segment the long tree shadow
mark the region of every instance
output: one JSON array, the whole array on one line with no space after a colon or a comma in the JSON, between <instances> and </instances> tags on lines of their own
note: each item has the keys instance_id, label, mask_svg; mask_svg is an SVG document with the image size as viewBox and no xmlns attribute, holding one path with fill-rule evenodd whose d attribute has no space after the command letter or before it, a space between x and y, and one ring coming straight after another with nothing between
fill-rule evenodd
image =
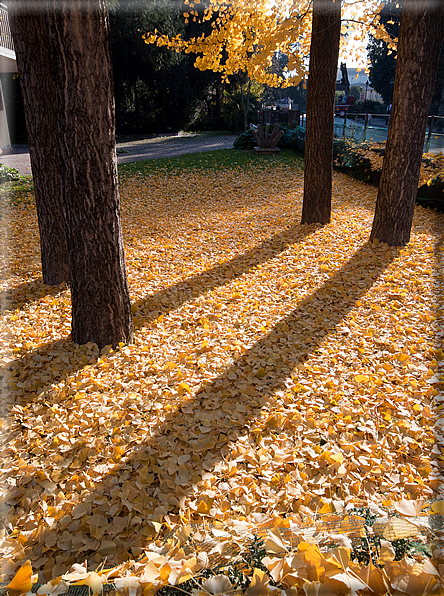
<instances>
[{"instance_id":1,"label":"long tree shadow","mask_svg":"<svg viewBox=\"0 0 444 596\"><path fill-rule=\"evenodd\" d=\"M139 310L144 322L140 326L145 326L161 314L165 315L191 300L203 295L214 288L222 286L231 282L255 267L275 257L284 251L290 246L301 242L316 229L312 226L302 226L298 224L293 224L278 234L261 242L245 252L223 263L214 266L200 273L135 302L133 306Z\"/></svg>"},{"instance_id":2,"label":"long tree shadow","mask_svg":"<svg viewBox=\"0 0 444 596\"><path fill-rule=\"evenodd\" d=\"M442 407L444 396L444 368L443 364L444 358L444 336L442 331L444 328L444 290L442 278L444 269L444 244L443 235L444 221L436 223L435 230L439 239L435 244L434 249L434 260L435 264L433 272L436 302L433 306L437 317L435 344L435 357L438 364L435 375L441 382L434 384L434 387L438 392L433 401L434 411L434 419L439 420L442 416L442 411L438 410ZM437 425L434 431L436 445L442 450L444 446L442 425ZM431 479L430 485L434 491L435 498L440 498L439 489L442 488L442 482L435 477ZM437 455L432 456L436 459ZM441 332L437 331L441 328Z\"/></svg>"},{"instance_id":3,"label":"long tree shadow","mask_svg":"<svg viewBox=\"0 0 444 596\"><path fill-rule=\"evenodd\" d=\"M7 310L26 307L30 304L39 300L45 296L56 296L67 288L66 284L62 284L55 286L46 285L41 278L36 280L22 283L16 287L4 290L0 292L0 315L4 313Z\"/></svg>"},{"instance_id":4,"label":"long tree shadow","mask_svg":"<svg viewBox=\"0 0 444 596\"><path fill-rule=\"evenodd\" d=\"M119 450L125 454L122 459L109 457L94 463L112 464L112 471L94 479L95 485L89 493L82 496L82 502L74 506L73 517L79 517L87 504L91 513L95 503L108 503L107 507L113 505L114 518L109 514L108 523L115 528L116 515L121 518L125 537L117 540L121 548L139 535L142 529L142 520L130 523L133 509L148 518L157 504L163 506L156 511L178 513L185 499L197 496L199 479L230 453L229 443L235 441L246 432L263 407L271 402L276 392L282 389L295 366L310 357L327 337L335 332L335 328L354 307L356 303L373 285L397 255L396 249L390 252L376 251L367 243L358 250L346 264L326 281L320 288L302 300L297 307L280 321L226 370L212 381L202 386L194 396L185 396L159 426L155 410L151 415L152 428L145 438L119 445ZM177 462L182 455L185 460L192 455L190 474L185 474ZM212 412L211 432L202 428L203 420L208 420L208 412ZM104 527L104 538L112 540L116 534L107 535ZM141 475L141 470L144 466L149 468ZM60 525L56 522L53 531ZM147 410L144 415L151 416Z\"/></svg>"},{"instance_id":5,"label":"long tree shadow","mask_svg":"<svg viewBox=\"0 0 444 596\"><path fill-rule=\"evenodd\" d=\"M161 314L165 315L181 306L186 302L203 295L214 288L223 286L246 273L252 268L273 258L290 246L302 241L317 229L313 226L303 226L293 224L278 234L258 244L251 249L225 262L157 292L133 304L143 318L143 322L139 322L139 326L146 326ZM43 391L49 390L53 384L71 376L84 367L95 362L98 358L90 353L89 357L76 355L73 344L68 344L64 339L42 345L28 353L0 368L0 385L7 382L10 377L23 388L22 404L33 399L36 389L42 389L37 386L34 378L37 372L40 376L49 373ZM60 288L47 286L35 282L36 293L47 288L51 291L60 292ZM59 350L59 360L63 360L59 367L55 366L53 360L55 346ZM44 372L45 363L49 363Z\"/></svg>"},{"instance_id":6,"label":"long tree shadow","mask_svg":"<svg viewBox=\"0 0 444 596\"><path fill-rule=\"evenodd\" d=\"M202 387L195 396L184 400L185 409L181 405L177 411L177 416L161 426L147 444L153 446L161 443L160 438L171 435L179 422L181 427L192 429L202 424L196 415L202 402L217 395L227 398L232 402L234 412L236 403L241 403L246 396L258 396L258 410L275 392L280 390L296 365L308 359L329 335L335 333L335 328L354 307L356 303L373 285L400 251L396 250L382 254L375 252L370 245L366 244L354 254L348 262L311 295L303 299L295 310L283 318L265 335L249 349L222 374L209 384ZM198 440L185 443L184 447L200 445ZM237 435L245 429L245 424L241 424L237 430L232 429ZM224 446L215 439L213 449ZM274 355L272 362L268 359L270 355ZM264 370L257 374L259 368ZM130 458L124 464L129 464Z\"/></svg>"}]
</instances>

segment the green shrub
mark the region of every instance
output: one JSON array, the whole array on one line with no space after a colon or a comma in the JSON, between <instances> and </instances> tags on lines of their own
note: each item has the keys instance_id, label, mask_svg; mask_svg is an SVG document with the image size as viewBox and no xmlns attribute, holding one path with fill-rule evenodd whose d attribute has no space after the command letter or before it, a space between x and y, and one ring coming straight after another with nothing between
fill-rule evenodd
<instances>
[{"instance_id":1,"label":"green shrub","mask_svg":"<svg viewBox=\"0 0 444 596\"><path fill-rule=\"evenodd\" d=\"M257 144L254 138L252 130L248 129L247 131L239 135L235 140L233 146L235 149L242 150L249 150L254 148Z\"/></svg>"},{"instance_id":2,"label":"green shrub","mask_svg":"<svg viewBox=\"0 0 444 596\"><path fill-rule=\"evenodd\" d=\"M435 177L431 178L428 182L420 186L418 190L417 199L418 204L427 207L436 208L440 211L444 212L444 176L440 173Z\"/></svg>"},{"instance_id":3,"label":"green shrub","mask_svg":"<svg viewBox=\"0 0 444 596\"><path fill-rule=\"evenodd\" d=\"M378 186L382 171L383 158L385 151L385 143L372 143L368 142L358 143L348 139L335 139L333 145L333 162L335 169L342 171L361 181ZM419 187L417 197L417 201L420 205L444 211L444 159L442 155L428 155L423 157L421 168L421 183Z\"/></svg>"},{"instance_id":4,"label":"green shrub","mask_svg":"<svg viewBox=\"0 0 444 596\"><path fill-rule=\"evenodd\" d=\"M363 114L367 113L372 114L379 114L388 116L387 107L386 105L376 101L372 100L367 100L365 101L358 101L354 103L354 105L349 107L348 113L358 114L362 113Z\"/></svg>"},{"instance_id":5,"label":"green shrub","mask_svg":"<svg viewBox=\"0 0 444 596\"><path fill-rule=\"evenodd\" d=\"M385 149L381 144L362 143L358 144L353 141L346 139L335 139L333 143L333 164L335 168L348 174L361 181L378 186L382 170L382 159Z\"/></svg>"},{"instance_id":6,"label":"green shrub","mask_svg":"<svg viewBox=\"0 0 444 596\"><path fill-rule=\"evenodd\" d=\"M284 133L277 146L282 149L291 149L303 152L305 143L305 129L298 127L294 128L284 124L280 124L280 129ZM234 143L234 148L241 150L252 150L257 144L251 129L249 129L237 137ZM264 133L265 131L265 127L263 127Z\"/></svg>"},{"instance_id":7,"label":"green shrub","mask_svg":"<svg viewBox=\"0 0 444 596\"><path fill-rule=\"evenodd\" d=\"M305 129L299 126L295 128L281 123L280 127L284 134L279 143L278 146L283 149L287 149L287 148L302 152L304 152L305 144Z\"/></svg>"},{"instance_id":8,"label":"green shrub","mask_svg":"<svg viewBox=\"0 0 444 596\"><path fill-rule=\"evenodd\" d=\"M15 168L9 167L3 164L0 164L0 184L13 181L20 180L20 176L19 172Z\"/></svg>"}]
</instances>

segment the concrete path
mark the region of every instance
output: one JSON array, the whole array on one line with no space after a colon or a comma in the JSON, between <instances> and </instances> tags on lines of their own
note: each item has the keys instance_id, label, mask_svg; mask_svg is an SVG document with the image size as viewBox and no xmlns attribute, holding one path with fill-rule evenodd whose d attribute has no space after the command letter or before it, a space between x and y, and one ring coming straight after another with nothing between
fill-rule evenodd
<instances>
[{"instance_id":1,"label":"concrete path","mask_svg":"<svg viewBox=\"0 0 444 596\"><path fill-rule=\"evenodd\" d=\"M117 160L119 164L151 159L172 157L177 155L231 148L236 137L232 135L222 136L201 136L193 134L175 135L128 141L117 143ZM17 169L21 175L31 175L29 150L27 145L13 145L13 153L0 155L0 163Z\"/></svg>"}]
</instances>

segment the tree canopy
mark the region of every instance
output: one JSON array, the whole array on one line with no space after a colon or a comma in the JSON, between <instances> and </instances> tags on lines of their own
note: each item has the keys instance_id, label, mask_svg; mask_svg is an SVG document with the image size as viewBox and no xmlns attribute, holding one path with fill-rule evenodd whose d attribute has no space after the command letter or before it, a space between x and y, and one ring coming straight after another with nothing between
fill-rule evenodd
<instances>
[{"instance_id":1,"label":"tree canopy","mask_svg":"<svg viewBox=\"0 0 444 596\"><path fill-rule=\"evenodd\" d=\"M266 0L258 0L253 4L248 0L234 0L227 2L220 0L210 0L206 7L202 6L200 0L184 0L183 16L186 22L211 22L211 29L209 33L186 39L179 33L173 36L155 29L144 35L145 42L187 53L197 54L195 66L201 70L211 70L221 73L224 81L237 72L245 72L253 80L272 87L287 87L297 85L308 73L307 57L309 53L311 34L312 6L308 0L283 0L278 3L271 4ZM374 0L363 0L356 3L342 3L342 48L343 52L348 41L355 41L357 54L363 50L365 37L367 33L390 44L396 43L385 29L379 15L382 5ZM287 55L288 63L281 74L273 70L273 57L278 53Z\"/></svg>"}]
</instances>

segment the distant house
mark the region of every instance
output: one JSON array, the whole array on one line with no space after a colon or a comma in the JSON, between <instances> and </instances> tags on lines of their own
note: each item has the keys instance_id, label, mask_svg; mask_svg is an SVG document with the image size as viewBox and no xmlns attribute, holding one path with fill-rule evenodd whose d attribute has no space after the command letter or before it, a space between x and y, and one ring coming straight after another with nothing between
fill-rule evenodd
<instances>
[{"instance_id":1,"label":"distant house","mask_svg":"<svg viewBox=\"0 0 444 596\"><path fill-rule=\"evenodd\" d=\"M15 51L9 24L7 8L4 4L0 4L0 73L16 73L17 71ZM3 152L10 150L10 139L3 92L2 86L0 80L0 151Z\"/></svg>"}]
</instances>

